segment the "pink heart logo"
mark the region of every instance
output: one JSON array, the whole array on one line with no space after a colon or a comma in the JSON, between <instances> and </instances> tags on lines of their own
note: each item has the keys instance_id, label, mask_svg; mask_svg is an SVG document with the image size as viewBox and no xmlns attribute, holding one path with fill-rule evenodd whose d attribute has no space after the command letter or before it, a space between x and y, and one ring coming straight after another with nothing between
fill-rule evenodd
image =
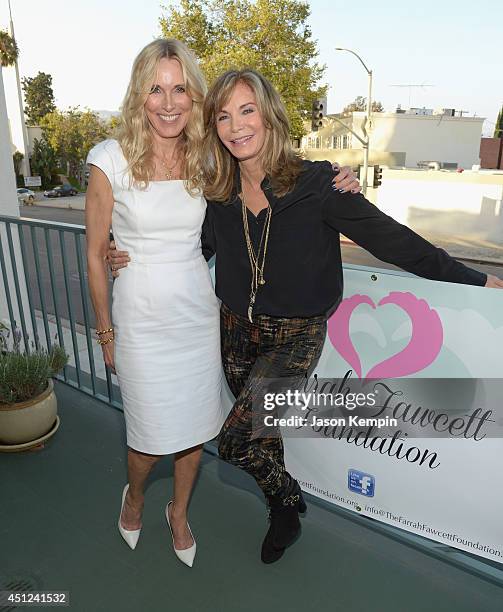
<instances>
[{"instance_id":1,"label":"pink heart logo","mask_svg":"<svg viewBox=\"0 0 503 612\"><path fill-rule=\"evenodd\" d=\"M410 318L412 323L412 334L409 342L405 348L389 358L377 364L370 369L364 378L386 378L403 377L423 370L435 360L441 350L443 342L443 330L440 318L437 312L429 307L428 303L424 299L419 299L409 292L392 292L378 302L378 306L389 304L395 304L404 310ZM333 346L336 350L352 368L359 378L362 378L362 368L360 358L350 338L349 326L351 316L356 307L362 304L367 304L376 310L376 305L368 295L357 294L343 300L328 322L328 335Z\"/></svg>"}]
</instances>

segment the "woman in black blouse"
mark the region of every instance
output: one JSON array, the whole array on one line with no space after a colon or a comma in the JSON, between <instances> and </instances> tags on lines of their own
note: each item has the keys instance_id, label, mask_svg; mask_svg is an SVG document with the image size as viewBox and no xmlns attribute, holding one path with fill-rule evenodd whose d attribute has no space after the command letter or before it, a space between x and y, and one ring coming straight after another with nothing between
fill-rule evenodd
<instances>
[{"instance_id":1,"label":"woman in black blouse","mask_svg":"<svg viewBox=\"0 0 503 612\"><path fill-rule=\"evenodd\" d=\"M262 545L261 559L266 563L277 561L300 532L299 512L306 510L298 482L285 470L281 437L257 437L252 425L252 405L263 378L303 379L314 366L321 353L325 337L327 319L340 302L342 295L342 269L339 240L339 231L380 258L425 278L492 287L503 287L503 281L468 268L385 214L359 194L343 193L331 189L332 170L328 162L302 161L291 148L287 116L279 95L263 76L252 70L226 72L214 83L207 96L204 107L205 130L203 175L208 208L203 234L203 248L208 259L216 252L216 292L221 301L222 359L227 380L236 400L220 434L219 453L224 460L245 470L255 478L269 502L271 524ZM116 268L122 267L121 254L112 259Z\"/></svg>"}]
</instances>

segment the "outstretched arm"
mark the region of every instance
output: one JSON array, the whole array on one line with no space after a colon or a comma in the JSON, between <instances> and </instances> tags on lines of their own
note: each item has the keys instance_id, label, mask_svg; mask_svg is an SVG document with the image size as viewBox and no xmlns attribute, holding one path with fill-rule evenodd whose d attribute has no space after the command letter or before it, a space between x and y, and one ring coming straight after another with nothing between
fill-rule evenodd
<instances>
[{"instance_id":1,"label":"outstretched arm","mask_svg":"<svg viewBox=\"0 0 503 612\"><path fill-rule=\"evenodd\" d=\"M482 286L503 288L503 281L472 269L455 260L442 249L436 247L409 228L399 223L384 213L360 194L342 193L333 191L324 187L325 180L320 180L323 197L323 216L325 222L367 250L378 258L424 278ZM319 174L329 177L330 167L327 163Z\"/></svg>"},{"instance_id":2,"label":"outstretched arm","mask_svg":"<svg viewBox=\"0 0 503 612\"><path fill-rule=\"evenodd\" d=\"M360 194L343 194L335 192L324 204L324 219L327 224L336 229L383 261L394 264L404 270L429 279L483 286L487 283L487 275L467 267L451 257L442 249L436 247L407 227L399 223L384 213Z\"/></svg>"}]
</instances>

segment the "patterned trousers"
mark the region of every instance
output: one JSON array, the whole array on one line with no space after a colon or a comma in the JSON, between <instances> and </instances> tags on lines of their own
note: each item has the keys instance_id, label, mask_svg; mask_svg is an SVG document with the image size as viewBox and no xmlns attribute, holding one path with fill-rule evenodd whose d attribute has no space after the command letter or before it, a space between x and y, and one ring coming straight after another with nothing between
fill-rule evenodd
<instances>
[{"instance_id":1,"label":"patterned trousers","mask_svg":"<svg viewBox=\"0 0 503 612\"><path fill-rule=\"evenodd\" d=\"M225 375L230 388L236 399L232 409L221 430L219 442L219 453L222 459L242 469L253 476L265 495L276 495L283 498L291 494L295 481L285 469L283 443L280 433L273 437L254 437L252 425L252 404L263 385L264 379L294 378L300 381L310 374L321 354L326 334L326 316L308 318L278 318L265 315L257 315L252 323L246 318L236 314L222 303L221 310L221 334L222 356Z\"/></svg>"}]
</instances>

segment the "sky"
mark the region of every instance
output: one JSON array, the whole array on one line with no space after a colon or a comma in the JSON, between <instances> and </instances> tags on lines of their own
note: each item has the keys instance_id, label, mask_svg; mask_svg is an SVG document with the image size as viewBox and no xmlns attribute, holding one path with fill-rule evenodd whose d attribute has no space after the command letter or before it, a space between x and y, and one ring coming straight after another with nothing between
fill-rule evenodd
<instances>
[{"instance_id":1,"label":"sky","mask_svg":"<svg viewBox=\"0 0 503 612\"><path fill-rule=\"evenodd\" d=\"M354 2L335 0L311 0L309 22L319 50L319 62L327 66L323 82L329 84L328 113L338 112L358 95L366 96L368 77L358 60L349 53L335 51L336 46L349 48L357 52L374 73L373 98L382 102L386 110L394 111L399 103L402 107L451 108L466 111L468 116L486 117L483 135L492 135L497 114L503 102L503 71L501 67L501 30L503 22L503 4L494 0L459 0L455 2L424 0L407 1L361 0ZM63 109L77 105L95 110L118 110L128 83L132 61L141 48L160 33L158 21L164 12L158 0L11 0L16 38L21 51L19 66L21 76L35 76L39 70L52 74L57 107ZM8 1L0 0L0 29L9 26ZM13 80L5 73L6 96L13 97ZM432 87L392 87L407 84Z\"/></svg>"}]
</instances>

